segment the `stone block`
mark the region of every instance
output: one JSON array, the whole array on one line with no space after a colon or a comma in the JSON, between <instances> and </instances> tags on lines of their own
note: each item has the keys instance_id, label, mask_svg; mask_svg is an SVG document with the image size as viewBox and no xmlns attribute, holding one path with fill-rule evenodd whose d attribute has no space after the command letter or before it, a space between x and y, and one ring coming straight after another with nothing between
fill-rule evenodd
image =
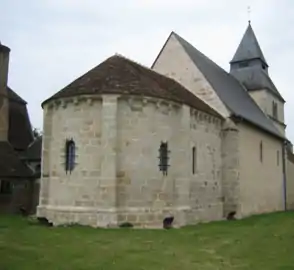
<instances>
[{"instance_id":1,"label":"stone block","mask_svg":"<svg viewBox=\"0 0 294 270\"><path fill-rule=\"evenodd\" d=\"M172 208L176 206L189 205L196 207L195 198L199 198L199 204L206 204L209 197L209 203L215 203L219 197L218 191L214 190L209 183L208 189L203 189L200 184L205 176L209 182L214 177L214 181L220 183L220 176L214 176L212 172L220 170L221 163L220 150L210 151L204 147L199 147L199 155L204 161L196 165L200 173L192 177L191 166L191 150L190 143L202 145L208 144L215 147L211 149L220 149L220 137L210 135L221 127L211 127L205 133L205 125L200 125L198 119L194 121L197 126L197 133L190 130L190 111L188 107L180 107L176 110L173 106L166 106L165 110L169 110L168 115L154 105L148 102L137 111L132 111L127 103L110 96L103 96L103 103L96 106L85 106L81 103L75 106L83 106L81 113L77 114L69 103L67 111L62 112L68 115L53 115L53 134L56 140L53 145L58 145L59 149L49 148L49 156L59 155L63 149L63 138L58 138L58 131L63 129L62 121L67 123L67 129L63 137L72 137L76 140L79 147L77 151L79 164L72 175L65 175L56 159L51 159L50 169L57 172L65 186L62 192L51 193L53 204L71 205L73 207L92 207L91 201L94 201L97 208L101 207L107 210L117 207L130 207L122 214L100 213L94 218L96 226L105 226L114 225L123 218L138 224L145 223L151 226L162 226L162 219L166 213L162 210L168 206ZM161 141L168 141L170 153L170 168L166 177L159 170L159 147ZM136 208L147 210L151 208L159 210L151 214L147 212L134 212L130 210ZM83 125L88 126L89 132L80 132L79 127ZM61 182L55 180L54 189L61 190ZM74 186L82 190L76 194L69 188ZM89 212L90 217L82 219L92 224L92 217ZM76 213L68 219L77 219L80 214ZM187 218L182 218L181 223L189 222ZM89 190L83 190L82 186L87 186ZM101 143L101 147L92 147ZM94 196L90 190L96 191ZM189 191L193 185L193 192ZM50 181L54 181L51 176Z\"/></svg>"}]
</instances>

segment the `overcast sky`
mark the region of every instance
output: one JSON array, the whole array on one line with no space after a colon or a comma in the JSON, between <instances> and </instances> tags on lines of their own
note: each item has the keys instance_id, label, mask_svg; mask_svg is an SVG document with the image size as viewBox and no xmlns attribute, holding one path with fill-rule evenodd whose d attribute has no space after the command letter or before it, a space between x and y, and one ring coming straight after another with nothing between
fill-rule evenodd
<instances>
[{"instance_id":1,"label":"overcast sky","mask_svg":"<svg viewBox=\"0 0 294 270\"><path fill-rule=\"evenodd\" d=\"M288 137L294 142L294 74L293 70L294 58L294 1L288 0L241 0L110 0L106 1L96 0L0 0L0 41L11 48L11 55L9 79L9 85L28 102L28 107L32 124L38 128L42 128L42 115L41 102L99 63L115 53L119 53L150 67L171 31L175 31L218 64L228 71L230 61L248 24L248 17L247 6L251 6L251 17L252 25L270 68L269 72L275 84L286 101L286 108L285 112Z\"/></svg>"}]
</instances>

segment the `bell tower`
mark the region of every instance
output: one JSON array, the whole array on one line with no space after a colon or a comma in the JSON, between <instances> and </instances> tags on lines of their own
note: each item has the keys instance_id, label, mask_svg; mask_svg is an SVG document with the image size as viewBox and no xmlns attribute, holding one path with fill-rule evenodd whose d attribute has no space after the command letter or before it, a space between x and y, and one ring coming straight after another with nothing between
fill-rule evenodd
<instances>
[{"instance_id":1,"label":"bell tower","mask_svg":"<svg viewBox=\"0 0 294 270\"><path fill-rule=\"evenodd\" d=\"M230 73L245 86L250 95L260 108L272 121L282 135L285 135L285 130L286 126L284 123L284 105L285 101L272 81L269 75L268 70L269 66L265 58L252 28L250 21L247 28L233 58L230 63Z\"/></svg>"},{"instance_id":2,"label":"bell tower","mask_svg":"<svg viewBox=\"0 0 294 270\"><path fill-rule=\"evenodd\" d=\"M6 141L8 136L8 126L9 122L8 115L8 106L7 87L8 75L9 61L9 57L10 49L7 47L1 44L1 41L0 43L0 141Z\"/></svg>"}]
</instances>

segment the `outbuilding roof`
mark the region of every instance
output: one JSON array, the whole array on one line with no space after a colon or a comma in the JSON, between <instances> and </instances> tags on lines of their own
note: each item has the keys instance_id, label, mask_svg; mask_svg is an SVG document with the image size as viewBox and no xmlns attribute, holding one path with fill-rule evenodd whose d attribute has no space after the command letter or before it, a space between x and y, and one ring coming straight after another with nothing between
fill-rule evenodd
<instances>
[{"instance_id":1,"label":"outbuilding roof","mask_svg":"<svg viewBox=\"0 0 294 270\"><path fill-rule=\"evenodd\" d=\"M42 142L42 136L40 136L34 140L28 147L25 153L25 158L30 161L35 161L41 160Z\"/></svg>"},{"instance_id":2,"label":"outbuilding roof","mask_svg":"<svg viewBox=\"0 0 294 270\"><path fill-rule=\"evenodd\" d=\"M13 149L13 147L9 143L5 141L1 141L0 144L0 177L1 179L6 178L28 178L33 176L33 172L29 169L27 165L21 161L18 155Z\"/></svg>"},{"instance_id":3,"label":"outbuilding roof","mask_svg":"<svg viewBox=\"0 0 294 270\"><path fill-rule=\"evenodd\" d=\"M16 150L25 150L28 146L33 140L33 136L31 124L28 112L26 105L26 101L24 100L18 95L10 88L8 86L7 92L9 103L9 121L8 140L11 144Z\"/></svg>"}]
</instances>

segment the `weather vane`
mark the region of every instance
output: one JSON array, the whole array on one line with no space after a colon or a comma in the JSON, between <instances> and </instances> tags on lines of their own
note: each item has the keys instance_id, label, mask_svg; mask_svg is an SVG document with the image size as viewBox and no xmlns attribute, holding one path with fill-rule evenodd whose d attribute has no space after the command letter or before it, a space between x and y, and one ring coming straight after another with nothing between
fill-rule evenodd
<instances>
[{"instance_id":1,"label":"weather vane","mask_svg":"<svg viewBox=\"0 0 294 270\"><path fill-rule=\"evenodd\" d=\"M251 8L249 5L247 8L248 16L248 21L250 25L251 22Z\"/></svg>"}]
</instances>

